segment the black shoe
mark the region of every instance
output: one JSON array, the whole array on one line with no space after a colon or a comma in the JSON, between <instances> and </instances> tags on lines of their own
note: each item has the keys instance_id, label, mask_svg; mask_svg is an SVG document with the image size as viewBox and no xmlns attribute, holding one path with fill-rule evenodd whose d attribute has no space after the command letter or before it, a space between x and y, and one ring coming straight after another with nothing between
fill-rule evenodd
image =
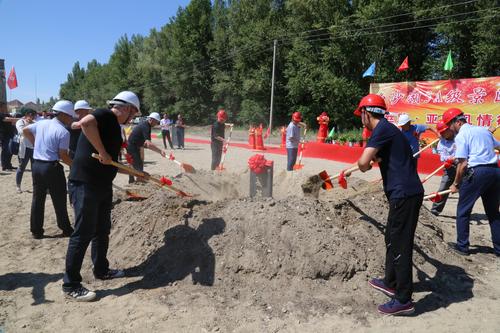
<instances>
[{"instance_id":1,"label":"black shoe","mask_svg":"<svg viewBox=\"0 0 500 333\"><path fill-rule=\"evenodd\" d=\"M75 230L71 229L69 230L63 231L61 235L61 237L66 238L66 237L70 237L74 231Z\"/></svg>"},{"instance_id":2,"label":"black shoe","mask_svg":"<svg viewBox=\"0 0 500 333\"><path fill-rule=\"evenodd\" d=\"M448 245L452 251L453 251L458 254L462 256L469 256L469 254L470 254L468 250L464 250L458 247L456 243L450 242L449 241Z\"/></svg>"},{"instance_id":3,"label":"black shoe","mask_svg":"<svg viewBox=\"0 0 500 333\"><path fill-rule=\"evenodd\" d=\"M108 269L108 271L104 274L102 275L98 275L94 273L95 278L97 279L104 280L108 280L117 278L121 278L125 276L125 272L123 270L113 269Z\"/></svg>"},{"instance_id":4,"label":"black shoe","mask_svg":"<svg viewBox=\"0 0 500 333\"><path fill-rule=\"evenodd\" d=\"M44 237L43 232L42 234L32 233L32 238L35 239L43 239Z\"/></svg>"}]
</instances>

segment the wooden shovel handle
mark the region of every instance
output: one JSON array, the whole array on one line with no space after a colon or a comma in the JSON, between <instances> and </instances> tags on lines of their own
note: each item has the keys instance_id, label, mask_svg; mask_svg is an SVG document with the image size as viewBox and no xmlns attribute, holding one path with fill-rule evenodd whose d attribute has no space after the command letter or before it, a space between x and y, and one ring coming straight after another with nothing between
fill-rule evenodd
<instances>
[{"instance_id":1,"label":"wooden shovel handle","mask_svg":"<svg viewBox=\"0 0 500 333\"><path fill-rule=\"evenodd\" d=\"M441 139L439 138L436 139L421 149L412 156L415 157L417 156L430 147L436 143Z\"/></svg>"},{"instance_id":2,"label":"wooden shovel handle","mask_svg":"<svg viewBox=\"0 0 500 333\"><path fill-rule=\"evenodd\" d=\"M442 195L451 193L451 190L443 190L445 191L440 191L442 192L434 193L423 197L425 198L422 199L427 200L428 200L433 198L437 196L438 195Z\"/></svg>"},{"instance_id":3,"label":"wooden shovel handle","mask_svg":"<svg viewBox=\"0 0 500 333\"><path fill-rule=\"evenodd\" d=\"M421 183L425 183L426 181L432 177L437 173L444 168L445 168L445 164L443 164L435 170L430 174L424 178L421 182Z\"/></svg>"}]
</instances>

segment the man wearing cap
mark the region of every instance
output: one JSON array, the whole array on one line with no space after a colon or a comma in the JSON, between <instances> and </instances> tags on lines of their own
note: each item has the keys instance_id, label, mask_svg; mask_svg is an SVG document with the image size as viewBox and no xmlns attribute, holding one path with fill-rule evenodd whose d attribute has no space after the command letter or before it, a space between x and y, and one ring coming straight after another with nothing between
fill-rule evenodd
<instances>
[{"instance_id":1,"label":"man wearing cap","mask_svg":"<svg viewBox=\"0 0 500 333\"><path fill-rule=\"evenodd\" d=\"M433 128L425 126L427 125L418 124L412 125L411 120L408 114L401 114L398 119L398 125L401 129L402 132L408 141L411 147L413 154L417 153L420 148L419 143L420 135L427 130L429 130L439 137L439 133ZM414 158L418 159L420 156L418 155Z\"/></svg>"},{"instance_id":2,"label":"man wearing cap","mask_svg":"<svg viewBox=\"0 0 500 333\"><path fill-rule=\"evenodd\" d=\"M454 139L454 133L443 121L439 121L436 126L436 128L440 135L440 139L436 149L440 157L441 162L445 163L449 163L449 166L445 167L438 191L439 192L448 190L454 181L456 172L455 156L456 146ZM431 210L432 215L438 216L443 210L448 198L448 194L444 194L441 201L433 203Z\"/></svg>"},{"instance_id":3,"label":"man wearing cap","mask_svg":"<svg viewBox=\"0 0 500 333\"><path fill-rule=\"evenodd\" d=\"M33 169L33 145L23 134L23 129L33 123L37 112L32 109L23 107L20 111L23 117L16 122L16 127L17 131L20 136L19 143L19 150L18 154L19 164L18 168L16 172L16 184L17 192L20 193L22 192L21 187L22 178L27 165L31 160L31 166Z\"/></svg>"},{"instance_id":4,"label":"man wearing cap","mask_svg":"<svg viewBox=\"0 0 500 333\"><path fill-rule=\"evenodd\" d=\"M211 147L212 157L211 166L211 170L216 170L220 163L224 145L225 141L225 128L233 125L231 124L226 124L227 118L227 114L223 108L219 108L217 115L217 121L212 125L211 132Z\"/></svg>"},{"instance_id":5,"label":"man wearing cap","mask_svg":"<svg viewBox=\"0 0 500 333\"><path fill-rule=\"evenodd\" d=\"M83 100L78 100L74 106L76 115L78 120L80 120L91 112L92 109L87 101ZM74 158L78 140L82 131L79 127L76 129L71 129L70 133L69 156L72 158Z\"/></svg>"},{"instance_id":6,"label":"man wearing cap","mask_svg":"<svg viewBox=\"0 0 500 333\"><path fill-rule=\"evenodd\" d=\"M414 305L412 301L413 284L412 279L412 257L415 231L422 202L424 190L416 170L416 163L410 147L404 138L404 134L384 117L387 108L384 100L381 96L374 94L369 94L362 99L354 114L361 117L363 124L372 134L358 162L360 171L365 172L370 169L373 162L378 162L383 181L384 192L389 202L389 210L387 223L385 231L386 256L385 267L385 277L381 279L373 279L368 282L372 287L392 298L389 302L378 306L378 311L384 314L395 315L410 314L414 312Z\"/></svg>"},{"instance_id":7,"label":"man wearing cap","mask_svg":"<svg viewBox=\"0 0 500 333\"><path fill-rule=\"evenodd\" d=\"M117 161L122 142L121 129L120 124L127 124L140 110L140 103L138 97L131 91L122 91L114 99L108 102L110 109L97 109L92 113L72 124L72 128L81 128L83 135L79 138L72 167L70 171L69 180L71 187L70 199L73 205L75 216L75 230L70 238L66 258L65 273L63 279L63 290L67 298L79 301L91 301L95 299L96 293L85 288L81 285L82 278L80 272L85 253L90 243L94 277L103 280L124 277L124 271L110 268L107 255L111 225L112 187L112 182L116 175L118 169L111 165L111 161ZM96 152L99 156L99 161L91 156Z\"/></svg>"},{"instance_id":8,"label":"man wearing cap","mask_svg":"<svg viewBox=\"0 0 500 333\"><path fill-rule=\"evenodd\" d=\"M300 143L300 126L307 126L302 122L302 117L300 112L294 112L292 115L292 119L288 126L286 130L286 139L287 161L287 171L293 171L293 167L296 162L298 151L298 147Z\"/></svg>"},{"instance_id":9,"label":"man wearing cap","mask_svg":"<svg viewBox=\"0 0 500 333\"><path fill-rule=\"evenodd\" d=\"M69 143L70 135L66 127L70 126L75 115L72 103L66 100L59 100L51 109L56 113L56 117L48 121L43 121L37 122L28 126L23 129L23 134L34 146L32 171L33 187L33 194L31 212L31 231L33 238L38 239L43 238L44 232L43 226L44 222L44 212L47 190L50 194L55 209L57 224L62 231L62 237L68 237L72 234L73 230L70 223L67 210L67 197L66 180L63 167L59 162L60 160L71 167L72 161L68 154Z\"/></svg>"},{"instance_id":10,"label":"man wearing cap","mask_svg":"<svg viewBox=\"0 0 500 333\"><path fill-rule=\"evenodd\" d=\"M166 152L155 145L151 140L151 129L159 124L161 119L159 113L154 112L149 115L145 121L143 121L134 127L128 139L127 152L131 155L132 159L132 164L135 169L142 172L144 167L144 162L141 157L140 151L141 147L144 147L152 150L160 154L164 157L166 156ZM134 183L134 176L130 175L129 178L129 183Z\"/></svg>"},{"instance_id":11,"label":"man wearing cap","mask_svg":"<svg viewBox=\"0 0 500 333\"><path fill-rule=\"evenodd\" d=\"M460 109L452 108L444 112L443 120L455 134L456 151L455 157L458 161L455 179L450 188L451 193L459 192L456 223L457 235L457 243L449 243L453 250L462 255L469 255L469 227L470 217L474 204L480 196L490 225L494 253L500 258L500 215L499 211L500 195L500 170L497 157L493 149L500 149L500 142L494 138L491 132L486 128L468 124L464 115Z\"/></svg>"}]
</instances>

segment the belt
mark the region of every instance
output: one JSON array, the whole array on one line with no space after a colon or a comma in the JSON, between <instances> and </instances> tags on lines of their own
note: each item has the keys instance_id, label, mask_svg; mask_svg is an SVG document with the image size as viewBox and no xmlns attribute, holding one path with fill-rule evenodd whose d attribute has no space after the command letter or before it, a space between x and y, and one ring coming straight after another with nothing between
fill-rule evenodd
<instances>
[{"instance_id":1,"label":"belt","mask_svg":"<svg viewBox=\"0 0 500 333\"><path fill-rule=\"evenodd\" d=\"M34 161L44 163L52 163L59 162L58 160L48 161L36 159L34 159Z\"/></svg>"},{"instance_id":2,"label":"belt","mask_svg":"<svg viewBox=\"0 0 500 333\"><path fill-rule=\"evenodd\" d=\"M491 167L496 168L498 167L498 163L492 163L488 164L482 164L471 167L470 168L472 169L480 167Z\"/></svg>"}]
</instances>

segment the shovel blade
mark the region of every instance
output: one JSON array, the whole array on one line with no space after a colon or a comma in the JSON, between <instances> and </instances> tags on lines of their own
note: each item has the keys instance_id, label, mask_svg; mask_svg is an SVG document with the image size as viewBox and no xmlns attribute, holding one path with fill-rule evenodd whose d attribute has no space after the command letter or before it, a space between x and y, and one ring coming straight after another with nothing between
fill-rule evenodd
<instances>
[{"instance_id":1,"label":"shovel blade","mask_svg":"<svg viewBox=\"0 0 500 333\"><path fill-rule=\"evenodd\" d=\"M293 170L299 170L303 168L305 166L302 164L296 164L293 166Z\"/></svg>"},{"instance_id":2,"label":"shovel blade","mask_svg":"<svg viewBox=\"0 0 500 333\"><path fill-rule=\"evenodd\" d=\"M333 184L329 178L331 178L330 177L326 171L327 170L323 170L323 171L319 173L319 176L323 182L322 184L322 188L326 190L334 189L333 188Z\"/></svg>"},{"instance_id":3,"label":"shovel blade","mask_svg":"<svg viewBox=\"0 0 500 333\"><path fill-rule=\"evenodd\" d=\"M196 172L193 166L189 164L184 163L183 162L181 166L185 172L190 173L194 173L192 174L196 173Z\"/></svg>"}]
</instances>

